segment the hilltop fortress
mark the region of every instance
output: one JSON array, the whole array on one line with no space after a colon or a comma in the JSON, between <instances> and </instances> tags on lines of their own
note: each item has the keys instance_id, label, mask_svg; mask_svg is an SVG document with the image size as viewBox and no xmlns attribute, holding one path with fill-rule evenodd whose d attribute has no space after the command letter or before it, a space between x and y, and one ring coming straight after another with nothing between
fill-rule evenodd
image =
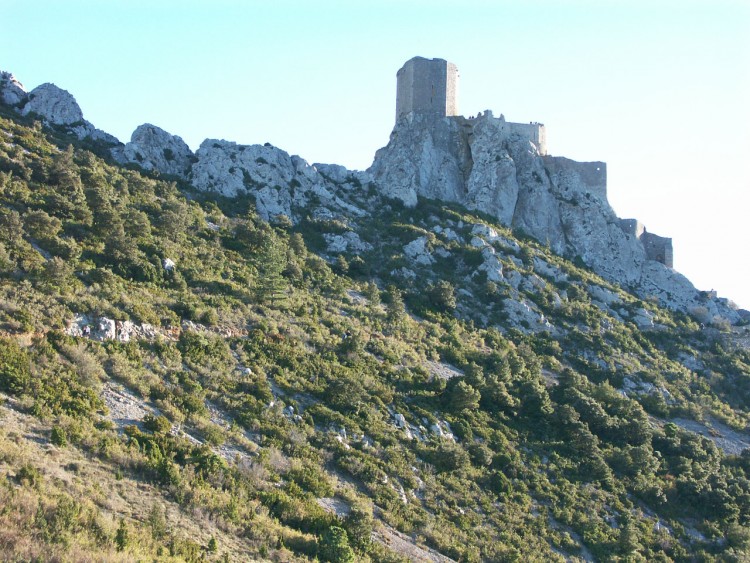
<instances>
[{"instance_id":1,"label":"hilltop fortress","mask_svg":"<svg viewBox=\"0 0 750 563\"><path fill-rule=\"evenodd\" d=\"M456 65L443 59L412 57L397 71L396 123L389 145L379 151L370 170L388 195L401 199L408 205L415 205L418 196L454 201L493 215L509 226L519 227L564 254L579 256L602 274L611 268L613 262L612 253L621 244L612 242L592 244L595 239L606 234L608 229L602 224L581 230L595 218L607 217L607 225L616 225L620 234L613 237L633 241L639 250L628 249L624 256L642 254L646 260L655 261L671 268L673 264L672 239L651 234L635 219L618 219L607 202L605 162L579 162L548 154L545 125L541 123L515 123L506 121L504 116L496 117L488 110L470 118L459 115L458 91L459 73ZM615 268L610 277L623 281L639 275ZM584 208L588 210L582 218L574 219ZM601 208L588 209L594 204Z\"/></svg>"}]
</instances>

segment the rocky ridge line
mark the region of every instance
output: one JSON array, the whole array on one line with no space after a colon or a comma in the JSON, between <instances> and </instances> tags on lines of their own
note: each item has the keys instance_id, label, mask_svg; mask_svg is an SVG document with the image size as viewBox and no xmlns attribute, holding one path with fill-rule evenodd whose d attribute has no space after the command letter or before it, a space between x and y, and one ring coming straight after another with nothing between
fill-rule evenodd
<instances>
[{"instance_id":1,"label":"rocky ridge line","mask_svg":"<svg viewBox=\"0 0 750 563\"><path fill-rule=\"evenodd\" d=\"M397 122L387 146L378 151L368 171L350 171L339 165L313 164L270 145L242 145L222 140L206 139L194 154L182 139L148 123L137 127L127 145L89 124L72 95L52 84L44 84L29 92L10 74L3 71L0 75L0 99L24 115L38 114L47 124L61 128L81 139L89 138L109 144L112 157L120 163L134 163L148 170L179 177L199 189L227 197L253 196L259 215L268 221L284 215L294 222L308 216L318 220L340 219L351 225L369 213L347 196L374 187L379 194L415 207L418 196L453 202L495 217L501 224L522 230L569 259L579 258L601 276L631 289L643 298L655 299L665 306L689 312L704 322L723 319L736 324L743 316L725 300L698 291L687 278L675 271L664 257L666 248L671 259L671 241L648 233L634 220L619 220L606 199L606 165L601 162L582 163L561 157L542 155L531 141L517 134L502 116L495 118L489 110L474 119L408 114ZM353 230L326 238L330 252L364 252L370 247ZM488 278L502 280L502 269L493 258L491 248L483 250ZM404 250L419 253L417 247Z\"/></svg>"}]
</instances>

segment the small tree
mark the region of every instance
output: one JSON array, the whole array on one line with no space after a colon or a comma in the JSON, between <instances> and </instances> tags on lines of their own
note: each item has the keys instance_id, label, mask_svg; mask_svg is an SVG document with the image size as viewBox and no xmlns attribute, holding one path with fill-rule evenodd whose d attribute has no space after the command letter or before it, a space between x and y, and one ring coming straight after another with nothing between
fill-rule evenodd
<instances>
[{"instance_id":1,"label":"small tree","mask_svg":"<svg viewBox=\"0 0 750 563\"><path fill-rule=\"evenodd\" d=\"M456 300L454 287L448 281L441 281L436 284L428 286L427 293L427 297L432 307L441 312L450 312L455 310L457 304Z\"/></svg>"},{"instance_id":2,"label":"small tree","mask_svg":"<svg viewBox=\"0 0 750 563\"><path fill-rule=\"evenodd\" d=\"M347 533L343 528L336 526L331 526L325 533L320 542L320 547L319 554L322 560L334 563L349 563L355 561L355 555L353 550L349 544Z\"/></svg>"},{"instance_id":3,"label":"small tree","mask_svg":"<svg viewBox=\"0 0 750 563\"><path fill-rule=\"evenodd\" d=\"M129 530L123 518L121 518L115 537L115 543L117 551L120 552L124 551L126 549L130 542Z\"/></svg>"},{"instance_id":4,"label":"small tree","mask_svg":"<svg viewBox=\"0 0 750 563\"><path fill-rule=\"evenodd\" d=\"M479 408L479 402L481 398L481 394L469 384L463 381L459 381L450 391L449 400L449 407L455 412L461 412L467 410L475 410Z\"/></svg>"},{"instance_id":5,"label":"small tree","mask_svg":"<svg viewBox=\"0 0 750 563\"><path fill-rule=\"evenodd\" d=\"M286 281L282 275L287 265L287 257L283 245L273 231L265 232L260 244L257 259L258 278L256 288L256 296L262 303L270 302L275 303L285 298L285 292L287 285Z\"/></svg>"}]
</instances>

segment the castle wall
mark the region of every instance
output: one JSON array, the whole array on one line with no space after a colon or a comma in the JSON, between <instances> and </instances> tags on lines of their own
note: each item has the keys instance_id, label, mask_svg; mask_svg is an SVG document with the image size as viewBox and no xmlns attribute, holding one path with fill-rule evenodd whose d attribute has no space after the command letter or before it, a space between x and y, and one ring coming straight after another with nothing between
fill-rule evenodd
<instances>
[{"instance_id":1,"label":"castle wall","mask_svg":"<svg viewBox=\"0 0 750 563\"><path fill-rule=\"evenodd\" d=\"M662 237L648 232L643 224L639 221L635 219L620 219L620 228L627 234L637 237L642 243L646 253L647 258L661 263L671 268L673 267L673 252L672 239L667 237Z\"/></svg>"},{"instance_id":2,"label":"castle wall","mask_svg":"<svg viewBox=\"0 0 750 563\"><path fill-rule=\"evenodd\" d=\"M440 116L450 116L458 114L457 92L458 80L458 71L456 66L442 59L427 59L420 57L414 57L405 63L403 67L397 72L397 84L396 121L402 116L411 112L415 112Z\"/></svg>"},{"instance_id":3,"label":"castle wall","mask_svg":"<svg viewBox=\"0 0 750 563\"><path fill-rule=\"evenodd\" d=\"M645 226L641 222L636 219L620 219L620 226L623 231L627 234L632 235L639 239L645 231Z\"/></svg>"},{"instance_id":4,"label":"castle wall","mask_svg":"<svg viewBox=\"0 0 750 563\"><path fill-rule=\"evenodd\" d=\"M648 259L657 261L671 268L673 267L673 252L672 239L667 237L662 237L645 231L640 238L644 246Z\"/></svg>"},{"instance_id":5,"label":"castle wall","mask_svg":"<svg viewBox=\"0 0 750 563\"><path fill-rule=\"evenodd\" d=\"M530 140L530 141L534 143L538 150L540 155L547 155L546 130L544 125L540 123L531 123L527 124L523 123L508 123L512 132Z\"/></svg>"}]
</instances>

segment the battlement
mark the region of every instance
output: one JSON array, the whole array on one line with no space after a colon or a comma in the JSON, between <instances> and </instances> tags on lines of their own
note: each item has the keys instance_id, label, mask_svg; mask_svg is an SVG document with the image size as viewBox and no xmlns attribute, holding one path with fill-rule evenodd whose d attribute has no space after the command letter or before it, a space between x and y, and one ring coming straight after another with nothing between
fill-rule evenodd
<instances>
[{"instance_id":1,"label":"battlement","mask_svg":"<svg viewBox=\"0 0 750 563\"><path fill-rule=\"evenodd\" d=\"M459 73L456 65L442 59L428 59L421 57L414 57L406 62L397 74L396 122L402 116L412 112L435 115L441 117L458 115L458 107L457 94Z\"/></svg>"}]
</instances>

